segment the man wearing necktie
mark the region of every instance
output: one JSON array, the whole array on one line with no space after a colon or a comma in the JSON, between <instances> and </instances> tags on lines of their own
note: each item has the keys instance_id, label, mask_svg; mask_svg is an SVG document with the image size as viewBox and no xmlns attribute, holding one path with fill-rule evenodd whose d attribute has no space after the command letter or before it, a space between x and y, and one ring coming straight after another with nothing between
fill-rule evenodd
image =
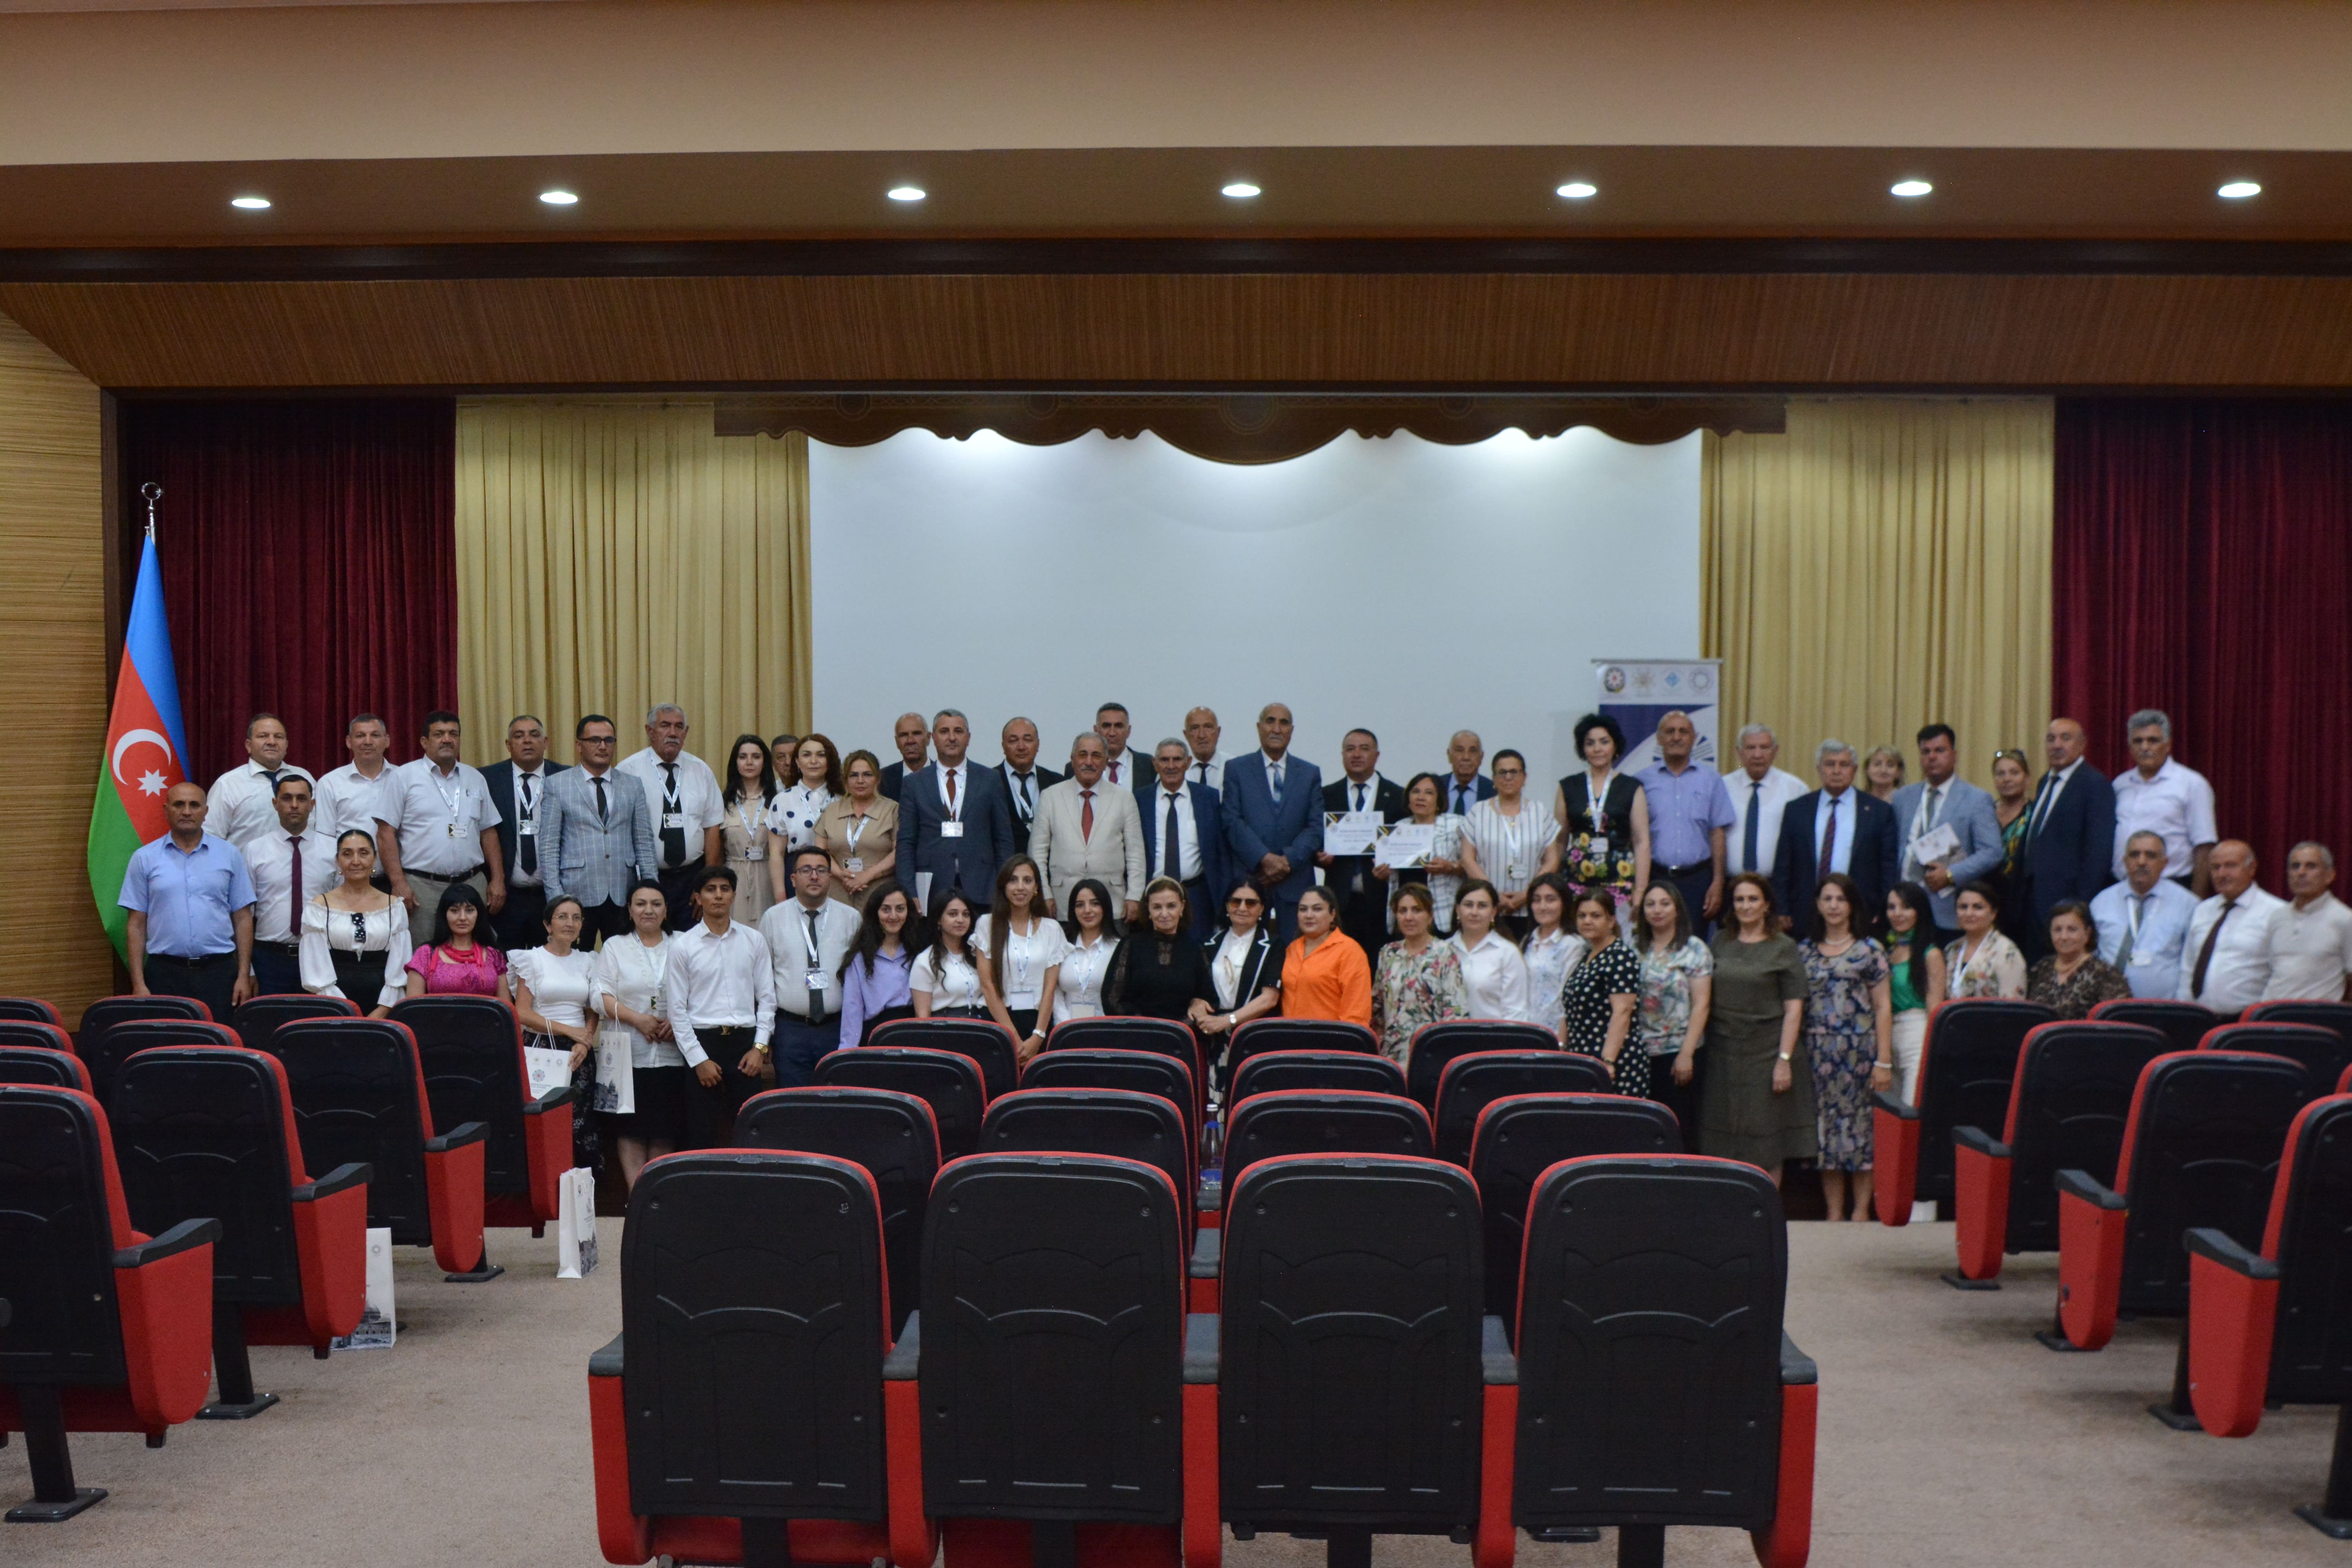
<instances>
[{"instance_id":1,"label":"man wearing necktie","mask_svg":"<svg viewBox=\"0 0 2352 1568\"><path fill-rule=\"evenodd\" d=\"M1492 797L1496 791L1492 781L1479 771L1484 759L1483 742L1476 732L1462 729L1450 738L1447 749L1449 770L1445 781L1443 810L1466 817L1476 803Z\"/></svg>"},{"instance_id":2,"label":"man wearing necktie","mask_svg":"<svg viewBox=\"0 0 2352 1568\"><path fill-rule=\"evenodd\" d=\"M1090 731L1075 738L1070 751L1071 774L1042 794L1031 840L1031 851L1053 910L1062 913L1076 883L1088 878L1099 879L1118 902L1120 920L1130 926L1139 916L1143 891L1150 875L1145 828L1137 791L1112 784L1108 777L1109 752L1100 735Z\"/></svg>"},{"instance_id":3,"label":"man wearing necktie","mask_svg":"<svg viewBox=\"0 0 2352 1568\"><path fill-rule=\"evenodd\" d=\"M1287 706L1271 702L1261 710L1256 724L1261 749L1227 765L1221 804L1225 840L1234 876L1252 876L1276 920L1276 940L1286 944L1297 934L1297 902L1314 880L1314 857L1322 847L1322 778L1315 764L1289 754L1295 722Z\"/></svg>"},{"instance_id":4,"label":"man wearing necktie","mask_svg":"<svg viewBox=\"0 0 2352 1568\"><path fill-rule=\"evenodd\" d=\"M2084 759L2086 737L2083 725L2069 717L2053 718L2045 732L2046 771L2032 804L2024 858L2032 914L2031 935L2046 934L2050 910L2069 898L2091 903L2113 879L2116 824L2115 794L2110 780Z\"/></svg>"},{"instance_id":5,"label":"man wearing necktie","mask_svg":"<svg viewBox=\"0 0 2352 1568\"><path fill-rule=\"evenodd\" d=\"M583 944L629 933L633 927L626 908L629 889L636 880L654 877L656 850L650 807L639 780L616 767L617 732L612 719L589 713L574 726L577 766L552 773L539 804L538 861L547 900L566 893L581 900L583 912Z\"/></svg>"},{"instance_id":6,"label":"man wearing necktie","mask_svg":"<svg viewBox=\"0 0 2352 1568\"><path fill-rule=\"evenodd\" d=\"M317 787L312 774L286 762L289 738L283 721L275 714L258 711L248 721L245 744L248 754L247 762L219 776L208 793L204 830L228 840L243 853L258 838L276 830L277 819L273 797L279 778L296 775ZM374 831L372 820L366 830Z\"/></svg>"},{"instance_id":7,"label":"man wearing necktie","mask_svg":"<svg viewBox=\"0 0 2352 1568\"><path fill-rule=\"evenodd\" d=\"M1217 749L1223 731L1214 710L1202 705L1190 710L1184 717L1183 732L1190 755L1188 759L1188 778L1222 795L1224 771L1229 759Z\"/></svg>"},{"instance_id":8,"label":"man wearing necktie","mask_svg":"<svg viewBox=\"0 0 2352 1568\"><path fill-rule=\"evenodd\" d=\"M282 774L273 799L276 820L274 830L256 837L247 858L255 896L252 969L257 994L294 994L302 993L299 959L303 907L341 879L334 862L335 839L313 826L314 796L310 783L289 770Z\"/></svg>"},{"instance_id":9,"label":"man wearing necktie","mask_svg":"<svg viewBox=\"0 0 2352 1568\"><path fill-rule=\"evenodd\" d=\"M771 1048L779 1089L813 1084L816 1062L841 1045L842 962L856 940L861 916L856 906L828 897L831 866L825 851L813 845L792 852L787 870L793 897L764 910L757 925L772 957L776 1014Z\"/></svg>"},{"instance_id":10,"label":"man wearing necktie","mask_svg":"<svg viewBox=\"0 0 2352 1568\"><path fill-rule=\"evenodd\" d=\"M2271 971L2270 938L2273 921L2286 902L2265 891L2256 883L2257 864L2252 847L2241 841L2224 840L2214 847L2208 864L2214 893L2200 902L2187 931L2185 952L2190 956L2179 983L2178 999L2199 1002L2228 1019L2262 999Z\"/></svg>"},{"instance_id":11,"label":"man wearing necktie","mask_svg":"<svg viewBox=\"0 0 2352 1568\"><path fill-rule=\"evenodd\" d=\"M1343 777L1323 787L1324 813L1375 812L1382 824L1393 824L1411 816L1402 786L1378 773L1379 743L1374 732L1360 728L1349 731L1342 739ZM1391 884L1374 877L1371 855L1337 857L1318 848L1316 860L1339 903L1341 930L1372 956L1387 940L1387 899Z\"/></svg>"},{"instance_id":12,"label":"man wearing necktie","mask_svg":"<svg viewBox=\"0 0 2352 1568\"><path fill-rule=\"evenodd\" d=\"M508 949L535 947L542 939L547 882L541 867L540 820L550 779L566 769L549 760L546 731L538 717L526 714L512 718L506 732L507 759L482 770L490 802L498 816L498 837L506 868L507 901L496 919L496 937Z\"/></svg>"},{"instance_id":13,"label":"man wearing necktie","mask_svg":"<svg viewBox=\"0 0 2352 1568\"><path fill-rule=\"evenodd\" d=\"M970 725L961 711L944 708L934 717L931 736L936 763L908 773L902 782L896 876L909 896L927 910L936 907L950 889L959 890L982 911L992 906L996 871L1013 853L1009 790L997 768L973 766L969 760Z\"/></svg>"},{"instance_id":14,"label":"man wearing necktie","mask_svg":"<svg viewBox=\"0 0 2352 1568\"><path fill-rule=\"evenodd\" d=\"M1801 934L1810 930L1820 878L1836 870L1852 876L1875 926L1897 872L1895 815L1887 804L1853 787L1858 767L1855 752L1848 743L1833 739L1822 742L1816 751L1816 766L1822 787L1793 801L1783 813L1772 880L1780 921Z\"/></svg>"},{"instance_id":15,"label":"man wearing necktie","mask_svg":"<svg viewBox=\"0 0 2352 1568\"><path fill-rule=\"evenodd\" d=\"M1007 786L1011 814L1012 838L1015 853L1028 853L1038 802L1044 791L1061 781L1063 775L1036 764L1040 744L1037 728L1028 718L1017 717L1007 721L1000 734L1003 761L1000 773Z\"/></svg>"},{"instance_id":16,"label":"man wearing necktie","mask_svg":"<svg viewBox=\"0 0 2352 1568\"><path fill-rule=\"evenodd\" d=\"M1950 726L1933 722L1917 731L1916 742L1923 777L1897 791L1892 802L1902 854L1900 877L1926 887L1929 894L1939 943L1958 940L1957 896L1959 886L1992 872L2001 863L2006 848L1990 794L1957 775L1957 740ZM1944 827L1958 840L1958 849L1937 856L1925 852L1940 839ZM1874 926L1883 911L1873 910Z\"/></svg>"},{"instance_id":17,"label":"man wearing necktie","mask_svg":"<svg viewBox=\"0 0 2352 1568\"><path fill-rule=\"evenodd\" d=\"M1735 822L1727 837L1728 868L1731 872L1751 872L1769 878L1774 872L1782 816L1789 805L1808 792L1801 778L1777 766L1778 739L1769 726L1752 722L1740 730L1736 742L1738 766L1722 775L1734 811Z\"/></svg>"},{"instance_id":18,"label":"man wearing necktie","mask_svg":"<svg viewBox=\"0 0 2352 1568\"><path fill-rule=\"evenodd\" d=\"M1204 939L1216 929L1220 910L1234 879L1224 872L1218 795L1191 777L1192 756L1185 742L1171 738L1160 742L1153 753L1154 780L1138 794L1146 838L1148 878L1171 877L1183 884L1194 933Z\"/></svg>"},{"instance_id":19,"label":"man wearing necktie","mask_svg":"<svg viewBox=\"0 0 2352 1568\"><path fill-rule=\"evenodd\" d=\"M2131 835L2125 852L2126 879L2105 888L2090 902L2102 959L2124 975L2135 996L2168 1000L2176 999L2187 967L2188 931L2200 902L2184 886L2168 877L2166 843L2161 834L2143 830Z\"/></svg>"},{"instance_id":20,"label":"man wearing necktie","mask_svg":"<svg viewBox=\"0 0 2352 1568\"><path fill-rule=\"evenodd\" d=\"M649 710L644 726L647 745L618 763L619 772L634 776L644 790L655 826L659 879L668 901L670 930L684 931L697 923L693 892L704 867L723 864L724 796L711 766L684 748L690 729L687 713L675 703L662 703Z\"/></svg>"}]
</instances>

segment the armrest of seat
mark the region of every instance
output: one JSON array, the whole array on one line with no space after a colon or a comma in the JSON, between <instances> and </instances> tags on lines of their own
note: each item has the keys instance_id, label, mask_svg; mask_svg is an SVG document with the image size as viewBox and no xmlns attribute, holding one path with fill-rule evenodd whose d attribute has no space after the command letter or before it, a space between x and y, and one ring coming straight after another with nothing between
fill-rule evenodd
<instances>
[{"instance_id":1,"label":"armrest of seat","mask_svg":"<svg viewBox=\"0 0 2352 1568\"><path fill-rule=\"evenodd\" d=\"M1182 1355L1182 1381L1186 1384L1216 1384L1220 1370L1220 1318L1214 1315L1202 1313L1187 1314Z\"/></svg>"},{"instance_id":2,"label":"armrest of seat","mask_svg":"<svg viewBox=\"0 0 2352 1568\"><path fill-rule=\"evenodd\" d=\"M1901 1100L1897 1095L1887 1091L1880 1091L1874 1094L1874 1108L1907 1121L1918 1121L1921 1113L1916 1107Z\"/></svg>"},{"instance_id":3,"label":"armrest of seat","mask_svg":"<svg viewBox=\"0 0 2352 1568\"><path fill-rule=\"evenodd\" d=\"M1221 1568L1223 1538L1220 1505L1219 1408L1220 1319L1213 1313L1194 1311L1186 1316L1182 1353L1182 1507L1180 1542L1183 1568ZM1203 1232L1203 1239L1218 1233Z\"/></svg>"},{"instance_id":4,"label":"armrest of seat","mask_svg":"<svg viewBox=\"0 0 2352 1568\"><path fill-rule=\"evenodd\" d=\"M2219 1229L2197 1226L2185 1232L2184 1246L2192 1256L2205 1258L2248 1279L2255 1280L2277 1280L2282 1274L2276 1262L2245 1247Z\"/></svg>"},{"instance_id":5,"label":"armrest of seat","mask_svg":"<svg viewBox=\"0 0 2352 1568\"><path fill-rule=\"evenodd\" d=\"M2090 1204L2102 1210L2121 1211L2128 1208L2128 1199L2098 1182L2086 1172L2079 1169L2065 1169L2056 1173L2055 1184L2062 1196L2070 1195Z\"/></svg>"},{"instance_id":6,"label":"armrest of seat","mask_svg":"<svg viewBox=\"0 0 2352 1568\"><path fill-rule=\"evenodd\" d=\"M1518 1383L1518 1371L1516 1358L1503 1321L1498 1315L1487 1314L1483 1318L1481 1352L1483 1383L1488 1386L1513 1386Z\"/></svg>"},{"instance_id":7,"label":"armrest of seat","mask_svg":"<svg viewBox=\"0 0 2352 1568\"><path fill-rule=\"evenodd\" d=\"M1780 1442L1772 1520L1765 1528L1751 1531L1751 1542L1760 1568L1804 1568L1810 1557L1817 1440L1819 1387L1817 1365L1801 1352L1784 1331L1780 1353L1781 1381Z\"/></svg>"},{"instance_id":8,"label":"armrest of seat","mask_svg":"<svg viewBox=\"0 0 2352 1568\"><path fill-rule=\"evenodd\" d=\"M486 1141L488 1129L486 1122L477 1121L463 1123L446 1133L427 1140L424 1147L428 1153L442 1153L456 1148Z\"/></svg>"},{"instance_id":9,"label":"armrest of seat","mask_svg":"<svg viewBox=\"0 0 2352 1568\"><path fill-rule=\"evenodd\" d=\"M576 1090L573 1085L567 1082L550 1089L534 1100L526 1100L523 1109L525 1116L536 1116L574 1101Z\"/></svg>"},{"instance_id":10,"label":"armrest of seat","mask_svg":"<svg viewBox=\"0 0 2352 1568\"><path fill-rule=\"evenodd\" d=\"M1780 1380L1783 1386L1810 1385L1819 1384L1818 1363L1803 1353L1784 1329L1780 1348Z\"/></svg>"},{"instance_id":11,"label":"armrest of seat","mask_svg":"<svg viewBox=\"0 0 2352 1568\"><path fill-rule=\"evenodd\" d=\"M183 1221L152 1239L113 1252L112 1267L117 1269L135 1269L219 1240L224 1233L220 1220L210 1218L194 1218Z\"/></svg>"},{"instance_id":12,"label":"armrest of seat","mask_svg":"<svg viewBox=\"0 0 2352 1568\"><path fill-rule=\"evenodd\" d=\"M629 1478L629 1461L623 1380L623 1338L618 1335L591 1356L589 1363L589 1391L592 1423L592 1466L598 1539L607 1563L646 1563L654 1557L652 1521L635 1513Z\"/></svg>"},{"instance_id":13,"label":"armrest of seat","mask_svg":"<svg viewBox=\"0 0 2352 1568\"><path fill-rule=\"evenodd\" d=\"M1502 1317L1487 1313L1481 1320L1481 1435L1482 1472L1478 1521L1473 1538L1473 1568L1513 1568L1517 1537L1512 1510L1518 1394L1518 1367Z\"/></svg>"},{"instance_id":14,"label":"armrest of seat","mask_svg":"<svg viewBox=\"0 0 2352 1568\"><path fill-rule=\"evenodd\" d=\"M912 1381L919 1376L919 1310L910 1313L904 1329L884 1358L881 1376L886 1382Z\"/></svg>"},{"instance_id":15,"label":"armrest of seat","mask_svg":"<svg viewBox=\"0 0 2352 1568\"><path fill-rule=\"evenodd\" d=\"M1196 1233L1188 1268L1189 1278L1198 1279L1214 1279L1220 1276L1222 1258L1222 1230L1203 1228Z\"/></svg>"},{"instance_id":16,"label":"armrest of seat","mask_svg":"<svg viewBox=\"0 0 2352 1568\"><path fill-rule=\"evenodd\" d=\"M1958 1126L1953 1131L1955 1144L1974 1151L1994 1160L2009 1160L2014 1157L2011 1148L1975 1126Z\"/></svg>"},{"instance_id":17,"label":"armrest of seat","mask_svg":"<svg viewBox=\"0 0 2352 1568\"><path fill-rule=\"evenodd\" d=\"M589 1375L593 1378L618 1378L624 1374L625 1335L616 1334L610 1342L592 1353L589 1362Z\"/></svg>"},{"instance_id":18,"label":"armrest of seat","mask_svg":"<svg viewBox=\"0 0 2352 1568\"><path fill-rule=\"evenodd\" d=\"M322 1177L292 1188L291 1199L296 1204L310 1203L352 1188L364 1186L373 1180L372 1165L359 1163L345 1163Z\"/></svg>"}]
</instances>

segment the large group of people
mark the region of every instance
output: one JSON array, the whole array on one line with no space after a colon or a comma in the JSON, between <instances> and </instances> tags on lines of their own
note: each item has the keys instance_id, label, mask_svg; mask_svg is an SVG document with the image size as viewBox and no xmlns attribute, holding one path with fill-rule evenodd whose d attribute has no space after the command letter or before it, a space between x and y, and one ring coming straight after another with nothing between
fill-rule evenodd
<instances>
[{"instance_id":1,"label":"large group of people","mask_svg":"<svg viewBox=\"0 0 2352 1568\"><path fill-rule=\"evenodd\" d=\"M288 762L286 727L266 712L247 726L247 761L213 784L167 792L168 833L134 856L122 888L132 990L200 996L222 1016L252 994L308 990L382 1015L403 996L452 992L507 997L534 1043L565 1050L592 1117L578 1118L583 1161L611 1147L628 1179L655 1153L725 1140L741 1100L765 1085L811 1082L817 1060L898 1016L992 1018L1032 1057L1056 1021L1112 1013L1185 1020L1214 1063L1234 1029L1268 1013L1361 1023L1401 1062L1422 1026L1461 1017L1533 1021L1609 1067L1620 1089L1670 1103L1696 1148L1780 1172L1790 1160L1815 1163L1832 1219L1869 1212L1873 1092L1914 1094L1928 1014L1947 997L2032 997L2073 1018L2122 995L2184 998L2230 1016L2261 1000L2346 997L2352 974L2352 910L2334 898L2331 851L2306 841L2287 856L2285 900L2260 888L2252 849L2219 835L2210 784L2173 757L2169 719L2147 710L2127 724L2134 769L2111 781L2088 763L2080 723L2053 720L2038 779L2021 751L1995 754L1990 793L1958 777L1959 739L1940 722L1918 730L1911 753L1825 740L1814 750L1812 787L1783 769L1769 726L1741 728L1729 772L1701 765L1688 713L1660 719L1654 765L1628 772L1629 738L1602 712L1574 726L1578 768L1543 791L1520 753L1457 731L1440 768L1388 777L1372 731L1348 731L1334 776L1293 752L1291 710L1266 704L1252 751L1226 753L1217 715L1203 707L1148 752L1116 702L1070 742L1066 774L1043 766L1037 725L1006 721L993 764L972 759L970 720L953 708L896 720L891 763L820 734L737 737L720 774L688 750L688 715L668 703L645 716L643 749L619 757L619 725L600 713L579 720L566 766L535 716L508 724L505 760L482 770L461 762L458 715L426 714L414 761L393 765L383 721L361 713L347 727L348 763L317 777ZM1366 852L1366 835L1402 825L1407 853Z\"/></svg>"}]
</instances>

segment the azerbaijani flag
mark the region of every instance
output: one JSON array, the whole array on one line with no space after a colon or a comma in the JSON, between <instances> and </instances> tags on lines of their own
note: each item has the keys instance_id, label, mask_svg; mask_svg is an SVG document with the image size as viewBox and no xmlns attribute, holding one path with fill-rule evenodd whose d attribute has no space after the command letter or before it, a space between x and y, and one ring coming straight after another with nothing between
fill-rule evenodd
<instances>
[{"instance_id":1,"label":"azerbaijani flag","mask_svg":"<svg viewBox=\"0 0 2352 1568\"><path fill-rule=\"evenodd\" d=\"M144 544L130 614L88 844L88 865L92 893L103 925L119 954L125 952L125 912L117 902L131 858L143 845L169 830L163 802L166 791L184 779L184 731L154 538L151 531Z\"/></svg>"}]
</instances>

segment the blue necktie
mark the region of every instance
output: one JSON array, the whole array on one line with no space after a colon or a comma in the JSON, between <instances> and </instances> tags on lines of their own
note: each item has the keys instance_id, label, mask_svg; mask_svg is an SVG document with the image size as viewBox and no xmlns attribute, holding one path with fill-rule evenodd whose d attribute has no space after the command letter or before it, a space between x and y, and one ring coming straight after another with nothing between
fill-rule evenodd
<instances>
[{"instance_id":1,"label":"blue necktie","mask_svg":"<svg viewBox=\"0 0 2352 1568\"><path fill-rule=\"evenodd\" d=\"M1741 869L1753 872L1759 864L1759 843L1760 815L1760 781L1752 780L1750 798L1747 804L1742 837L1742 858Z\"/></svg>"},{"instance_id":2,"label":"blue necktie","mask_svg":"<svg viewBox=\"0 0 2352 1568\"><path fill-rule=\"evenodd\" d=\"M1281 805L1283 797L1283 764L1277 761L1269 765L1269 782L1272 802L1277 808Z\"/></svg>"}]
</instances>

